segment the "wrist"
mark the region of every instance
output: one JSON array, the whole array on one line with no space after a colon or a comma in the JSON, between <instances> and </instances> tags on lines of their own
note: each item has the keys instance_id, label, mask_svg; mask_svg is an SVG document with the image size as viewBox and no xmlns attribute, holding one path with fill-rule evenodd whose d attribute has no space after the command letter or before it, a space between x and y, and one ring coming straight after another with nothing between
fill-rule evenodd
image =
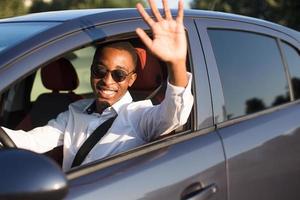
<instances>
[{"instance_id":1,"label":"wrist","mask_svg":"<svg viewBox=\"0 0 300 200\"><path fill-rule=\"evenodd\" d=\"M169 62L168 61L168 66L173 69L179 69L183 68L186 69L186 59L175 59L177 60L173 60Z\"/></svg>"},{"instance_id":2,"label":"wrist","mask_svg":"<svg viewBox=\"0 0 300 200\"><path fill-rule=\"evenodd\" d=\"M184 60L180 60L174 63L168 63L169 81L172 84L176 86L185 87L186 87L187 83L187 78L186 61Z\"/></svg>"}]
</instances>

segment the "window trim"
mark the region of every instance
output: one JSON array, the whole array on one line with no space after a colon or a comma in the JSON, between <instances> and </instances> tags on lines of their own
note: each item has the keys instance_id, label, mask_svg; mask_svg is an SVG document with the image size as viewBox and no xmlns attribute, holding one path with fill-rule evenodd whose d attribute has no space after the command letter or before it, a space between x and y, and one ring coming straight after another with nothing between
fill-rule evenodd
<instances>
[{"instance_id":1,"label":"window trim","mask_svg":"<svg viewBox=\"0 0 300 200\"><path fill-rule=\"evenodd\" d=\"M295 99L294 94L293 87L291 79L291 77L288 65L287 59L285 55L281 40L278 38L276 38L277 45L279 49L282 62L284 67L286 78L288 82L289 91L290 95L290 102L294 101Z\"/></svg>"},{"instance_id":2,"label":"window trim","mask_svg":"<svg viewBox=\"0 0 300 200\"><path fill-rule=\"evenodd\" d=\"M297 101L297 99L295 99L294 89L293 87L291 75L290 70L288 63L287 56L285 52L284 47L283 48L284 43L287 45L291 46L290 47L295 49L298 53L298 55L300 51L300 47L295 47L297 46L293 44L282 39L278 38L278 42L280 46L280 48L285 66L286 67L289 78L290 86L291 91L290 91L293 98L291 101Z\"/></svg>"},{"instance_id":3,"label":"window trim","mask_svg":"<svg viewBox=\"0 0 300 200\"><path fill-rule=\"evenodd\" d=\"M254 113L246 115L236 118L232 119L216 124L216 128L218 129L223 128L249 120L259 117L267 115L272 113L275 112L289 108L295 105L300 104L300 99L298 100L289 102L276 106Z\"/></svg>"}]
</instances>

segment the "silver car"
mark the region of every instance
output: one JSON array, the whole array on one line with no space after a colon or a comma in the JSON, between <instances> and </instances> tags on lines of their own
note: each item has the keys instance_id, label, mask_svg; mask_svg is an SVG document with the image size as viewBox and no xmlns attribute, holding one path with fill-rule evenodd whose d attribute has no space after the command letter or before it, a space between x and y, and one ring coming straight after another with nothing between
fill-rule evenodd
<instances>
[{"instance_id":1,"label":"silver car","mask_svg":"<svg viewBox=\"0 0 300 200\"><path fill-rule=\"evenodd\" d=\"M65 199L90 200L94 199L117 200L153 199L188 200L267 200L300 199L300 61L299 56L300 36L298 32L276 24L252 18L216 12L186 10L184 22L189 43L188 56L188 69L193 75L193 92L195 99L194 107L187 124L171 133L143 146L79 167L63 173L60 167L62 153L60 147L43 155L15 148L10 139L4 132L0 130L0 139L3 145L0 154L0 199ZM89 70L96 44L109 41L128 40L137 48L145 48L134 33L137 27L149 30L135 9L103 10L102 9L48 12L0 20L0 118L1 126L27 130L40 126L66 109L68 104L78 98L89 98L92 94L89 84ZM153 102L159 102L163 98L164 84L167 77L164 62L155 61L158 72L151 72L147 74L153 82L149 85L142 79L130 90L135 100L153 98ZM48 81L58 83L61 66L73 66L76 72L73 78L79 77L79 86L75 88L46 86ZM62 74L63 80L69 79L70 73ZM46 68L55 69L50 73L44 72ZM147 59L156 59L147 54Z\"/></svg>"}]
</instances>

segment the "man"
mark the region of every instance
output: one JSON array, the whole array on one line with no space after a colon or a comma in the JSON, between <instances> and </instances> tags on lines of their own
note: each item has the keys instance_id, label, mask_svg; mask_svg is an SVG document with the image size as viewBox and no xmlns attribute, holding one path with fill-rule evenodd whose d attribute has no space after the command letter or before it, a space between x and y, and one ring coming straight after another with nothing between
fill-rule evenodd
<instances>
[{"instance_id":1,"label":"man","mask_svg":"<svg viewBox=\"0 0 300 200\"><path fill-rule=\"evenodd\" d=\"M191 74L187 73L186 68L187 43L183 23L183 2L179 1L178 17L173 20L167 4L167 0L163 0L165 15L165 19L161 16L153 0L148 0L156 20L151 19L141 4L137 4L137 9L147 24L151 27L153 34L153 40L141 29L136 30L137 34L149 50L168 65L168 84L164 101L160 104L154 107L149 100L136 102L132 102L132 98L127 90L134 82L137 76L135 72L135 68L137 57L132 46L125 42L108 44L96 50L91 68L91 84L96 98L81 100L70 105L69 110L58 115L56 119L50 120L46 126L36 128L28 132L4 129L13 140L18 147L29 149L42 153L60 145L64 145L64 151L63 170L66 171L70 169L75 156L81 146L93 132L97 127L113 117L117 117L107 132L93 148L83 161L83 164L136 147L152 140L162 134L170 132L186 122L190 113L193 103L193 97L191 93Z\"/></svg>"}]
</instances>

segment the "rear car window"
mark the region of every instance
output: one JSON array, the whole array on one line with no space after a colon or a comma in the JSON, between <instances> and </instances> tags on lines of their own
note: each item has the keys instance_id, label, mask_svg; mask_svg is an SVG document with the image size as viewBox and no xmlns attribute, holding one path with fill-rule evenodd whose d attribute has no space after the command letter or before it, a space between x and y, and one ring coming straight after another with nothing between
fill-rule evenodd
<instances>
[{"instance_id":1,"label":"rear car window","mask_svg":"<svg viewBox=\"0 0 300 200\"><path fill-rule=\"evenodd\" d=\"M283 43L283 48L285 56L288 66L291 78L291 81L295 99L300 99L300 60L299 51L294 47L286 43Z\"/></svg>"},{"instance_id":2,"label":"rear car window","mask_svg":"<svg viewBox=\"0 0 300 200\"><path fill-rule=\"evenodd\" d=\"M278 46L276 41L274 38L254 33L230 30L210 29L208 31L218 68L222 84L225 101L225 110L226 118L230 119L260 111L286 102L290 100L290 96L288 91L288 83L286 78L283 64Z\"/></svg>"},{"instance_id":3,"label":"rear car window","mask_svg":"<svg viewBox=\"0 0 300 200\"><path fill-rule=\"evenodd\" d=\"M41 32L58 24L60 23L55 22L26 22L28 23L20 22L16 22L12 23L0 23L0 52L26 39L37 34L37 33Z\"/></svg>"},{"instance_id":4,"label":"rear car window","mask_svg":"<svg viewBox=\"0 0 300 200\"><path fill-rule=\"evenodd\" d=\"M74 92L83 96L92 94L92 89L90 85L90 67L92 63L93 57L95 51L95 47L94 46L90 46L68 53L67 55L63 56L70 61L74 67L77 73L79 80L79 84L78 88L75 89ZM46 89L42 83L40 69L37 72L32 89L30 98L31 102L35 101L39 95L43 93L47 93L51 92L50 90Z\"/></svg>"}]
</instances>

